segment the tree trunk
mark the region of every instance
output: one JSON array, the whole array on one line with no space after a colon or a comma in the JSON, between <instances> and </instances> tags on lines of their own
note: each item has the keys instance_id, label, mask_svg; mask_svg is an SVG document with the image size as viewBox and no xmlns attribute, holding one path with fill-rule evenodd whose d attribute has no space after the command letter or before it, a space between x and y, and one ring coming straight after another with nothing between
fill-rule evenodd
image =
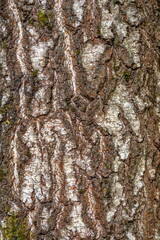
<instances>
[{"instance_id":1,"label":"tree trunk","mask_svg":"<svg viewBox=\"0 0 160 240\"><path fill-rule=\"evenodd\" d=\"M160 0L145 1L139 0L121 0L117 1L99 0L0 0L0 71L1 105L0 109L1 135L0 202L0 218L2 226L2 233L9 231L13 238L4 236L4 240L16 239L21 240L20 235L14 236L12 225L8 231L5 220L13 214L26 220L31 233L30 239L38 240L78 240L82 239L95 240L160 240L160 140L159 136L160 128L160 110L159 106L160 98L160 72L159 61L160 37L159 18ZM25 236L22 240L27 240L30 236Z\"/></svg>"}]
</instances>

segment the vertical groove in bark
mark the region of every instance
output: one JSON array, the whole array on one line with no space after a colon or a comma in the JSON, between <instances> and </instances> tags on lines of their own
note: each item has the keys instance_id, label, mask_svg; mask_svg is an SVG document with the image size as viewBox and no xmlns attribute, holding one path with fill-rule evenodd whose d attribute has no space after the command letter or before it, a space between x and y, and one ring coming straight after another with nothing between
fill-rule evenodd
<instances>
[{"instance_id":1,"label":"vertical groove in bark","mask_svg":"<svg viewBox=\"0 0 160 240\"><path fill-rule=\"evenodd\" d=\"M42 1L9 0L3 6L4 13L0 19L0 26L3 45L0 49L0 56L2 87L0 112L1 130L2 168L6 171L9 162L11 171L0 182L3 194L0 198L5 206L9 202L12 211L23 214L26 218L29 226L34 233L33 238L46 240L95 239L155 240L160 238L159 185L160 166L159 159L159 134L160 130L159 95L160 77L158 56L159 52L160 30L157 26L159 22L158 17L158 1L154 0L146 3L140 0L128 1L123 0L115 1L100 0ZM11 191L10 196L7 200L7 178ZM1 221L5 221L5 212L1 206ZM4 48L4 38L12 46ZM44 19L40 19L40 12Z\"/></svg>"},{"instance_id":2,"label":"vertical groove in bark","mask_svg":"<svg viewBox=\"0 0 160 240\"><path fill-rule=\"evenodd\" d=\"M76 78L76 73L74 69L73 62L73 52L71 47L71 43L70 34L68 30L66 29L65 24L65 20L63 16L64 15L63 12L62 5L63 1L60 0L56 0L58 1L55 1L54 9L56 14L56 16L55 16L59 29L62 33L64 38L64 48L65 62L67 67L70 72L71 76L71 81L74 94L75 95L77 95Z\"/></svg>"}]
</instances>

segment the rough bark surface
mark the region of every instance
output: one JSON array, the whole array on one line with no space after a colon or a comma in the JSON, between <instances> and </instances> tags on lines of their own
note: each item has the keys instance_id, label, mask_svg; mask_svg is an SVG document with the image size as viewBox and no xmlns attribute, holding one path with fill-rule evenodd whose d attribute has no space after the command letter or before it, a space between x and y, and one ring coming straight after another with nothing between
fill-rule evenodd
<instances>
[{"instance_id":1,"label":"rough bark surface","mask_svg":"<svg viewBox=\"0 0 160 240\"><path fill-rule=\"evenodd\" d=\"M158 56L160 47L160 0L121 0L117 1L103 0L0 0L0 91L1 105L0 109L1 153L0 184L1 192L0 220L4 226L7 213L6 207L27 219L28 225L33 233L32 238L36 240L78 240L82 239L95 240L160 240L160 234L160 120L160 69Z\"/></svg>"}]
</instances>

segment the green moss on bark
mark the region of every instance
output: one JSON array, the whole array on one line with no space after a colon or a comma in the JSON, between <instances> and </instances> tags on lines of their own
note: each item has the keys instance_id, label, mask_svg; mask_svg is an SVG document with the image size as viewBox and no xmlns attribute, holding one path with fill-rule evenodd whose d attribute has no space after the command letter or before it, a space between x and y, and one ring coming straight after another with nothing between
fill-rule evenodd
<instances>
[{"instance_id":1,"label":"green moss on bark","mask_svg":"<svg viewBox=\"0 0 160 240\"><path fill-rule=\"evenodd\" d=\"M3 181L6 175L5 171L0 167L0 182Z\"/></svg>"},{"instance_id":2,"label":"green moss on bark","mask_svg":"<svg viewBox=\"0 0 160 240\"><path fill-rule=\"evenodd\" d=\"M38 13L38 20L40 24L44 27L44 26L48 26L49 24L49 19L50 21L49 14L47 12L41 9L40 9Z\"/></svg>"},{"instance_id":3,"label":"green moss on bark","mask_svg":"<svg viewBox=\"0 0 160 240\"><path fill-rule=\"evenodd\" d=\"M1 227L1 229L3 237L4 240L30 240L31 238L30 230L28 228L26 221L17 216L15 213L13 213L6 217L5 222L5 226Z\"/></svg>"}]
</instances>

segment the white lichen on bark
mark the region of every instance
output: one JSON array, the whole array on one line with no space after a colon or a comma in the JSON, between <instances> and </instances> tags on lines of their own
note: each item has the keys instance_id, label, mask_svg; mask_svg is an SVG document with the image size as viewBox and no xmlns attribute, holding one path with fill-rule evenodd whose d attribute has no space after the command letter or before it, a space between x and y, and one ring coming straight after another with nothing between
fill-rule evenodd
<instances>
[{"instance_id":1,"label":"white lichen on bark","mask_svg":"<svg viewBox=\"0 0 160 240\"><path fill-rule=\"evenodd\" d=\"M134 189L133 191L134 195L137 195L140 190L144 185L143 177L144 175L146 162L144 157L142 157L139 162L138 164L137 171L134 181Z\"/></svg>"},{"instance_id":2,"label":"white lichen on bark","mask_svg":"<svg viewBox=\"0 0 160 240\"><path fill-rule=\"evenodd\" d=\"M83 18L83 6L85 2L85 0L75 0L73 4L73 8L74 12L76 15L78 19L78 21L80 21L81 22Z\"/></svg>"},{"instance_id":3,"label":"white lichen on bark","mask_svg":"<svg viewBox=\"0 0 160 240\"><path fill-rule=\"evenodd\" d=\"M117 208L121 203L124 199L123 188L122 184L119 182L119 178L118 174L114 174L114 176L112 180L113 182L112 181L111 193L112 199L112 203L108 212L107 211L107 215L106 217L108 222L111 222L117 210Z\"/></svg>"},{"instance_id":4,"label":"white lichen on bark","mask_svg":"<svg viewBox=\"0 0 160 240\"><path fill-rule=\"evenodd\" d=\"M108 39L112 39L114 37L113 33L111 29L114 19L114 16L110 13L109 12L106 8L105 10L105 3L108 1L105 1L99 0L99 4L101 9L102 18L101 16L101 25L100 30L103 37Z\"/></svg>"},{"instance_id":5,"label":"white lichen on bark","mask_svg":"<svg viewBox=\"0 0 160 240\"><path fill-rule=\"evenodd\" d=\"M105 129L109 129L108 130L113 136L113 140L115 147L119 153L121 159L125 159L129 156L130 148L130 139L129 135L126 135L124 140L124 135L126 134L126 130L125 126L123 122L119 117L120 112L121 112L120 108L122 108L124 112L124 116L129 122L133 130L139 139L141 139L140 134L140 122L134 110L134 107L131 101L129 101L129 95L125 86L123 85L118 85L112 97L109 101L108 106L109 104L106 115L102 114L102 116L96 115L95 114L95 119L97 123Z\"/></svg>"},{"instance_id":6,"label":"white lichen on bark","mask_svg":"<svg viewBox=\"0 0 160 240\"><path fill-rule=\"evenodd\" d=\"M136 31L131 32L128 37L126 37L123 43L124 47L126 48L129 53L130 56L133 62L134 63L138 66L136 67L140 67L141 65L139 53L140 51L140 34L138 30L134 30Z\"/></svg>"}]
</instances>

